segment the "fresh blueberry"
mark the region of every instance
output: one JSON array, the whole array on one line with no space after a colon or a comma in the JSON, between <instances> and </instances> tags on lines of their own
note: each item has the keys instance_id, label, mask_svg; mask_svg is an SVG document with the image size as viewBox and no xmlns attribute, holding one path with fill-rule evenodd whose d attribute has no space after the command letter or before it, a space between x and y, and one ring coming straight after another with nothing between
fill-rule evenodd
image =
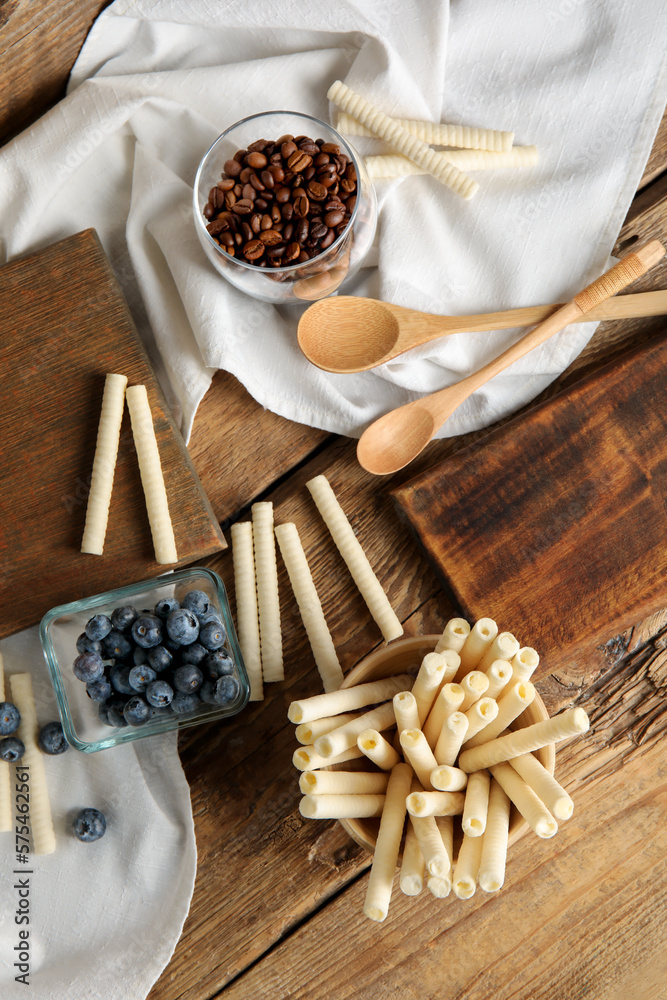
<instances>
[{"instance_id":1,"label":"fresh blueberry","mask_svg":"<svg viewBox=\"0 0 667 1000\"><path fill-rule=\"evenodd\" d=\"M215 681L208 680L204 682L198 692L201 701L207 704L216 705L214 687Z\"/></svg>"},{"instance_id":2,"label":"fresh blueberry","mask_svg":"<svg viewBox=\"0 0 667 1000\"><path fill-rule=\"evenodd\" d=\"M92 641L98 641L105 637L111 630L112 624L108 616L100 614L90 618L85 627L85 633Z\"/></svg>"},{"instance_id":3,"label":"fresh blueberry","mask_svg":"<svg viewBox=\"0 0 667 1000\"><path fill-rule=\"evenodd\" d=\"M207 650L216 650L223 646L227 638L224 626L213 622L209 622L200 628L199 637L199 641Z\"/></svg>"},{"instance_id":4,"label":"fresh blueberry","mask_svg":"<svg viewBox=\"0 0 667 1000\"><path fill-rule=\"evenodd\" d=\"M129 678L129 673L132 668L126 664L116 664L110 668L109 675L110 683L114 690L120 694L127 695L134 694L135 692L130 683Z\"/></svg>"},{"instance_id":5,"label":"fresh blueberry","mask_svg":"<svg viewBox=\"0 0 667 1000\"><path fill-rule=\"evenodd\" d=\"M161 673L171 668L173 664L173 654L161 644L148 650L147 660L151 668L157 673Z\"/></svg>"},{"instance_id":6,"label":"fresh blueberry","mask_svg":"<svg viewBox=\"0 0 667 1000\"><path fill-rule=\"evenodd\" d=\"M78 653L93 652L98 653L100 656L102 653L102 646L101 642L97 640L96 641L90 640L84 631L76 640L76 648Z\"/></svg>"},{"instance_id":7,"label":"fresh blueberry","mask_svg":"<svg viewBox=\"0 0 667 1000\"><path fill-rule=\"evenodd\" d=\"M133 638L138 645L144 648L150 648L159 645L161 641L163 632L161 620L151 614L143 614L136 619L131 628Z\"/></svg>"},{"instance_id":8,"label":"fresh blueberry","mask_svg":"<svg viewBox=\"0 0 667 1000\"><path fill-rule=\"evenodd\" d=\"M124 710L126 702L124 699L116 699L108 703L107 715L109 724L115 728L122 728L127 727L128 723L124 715Z\"/></svg>"},{"instance_id":9,"label":"fresh blueberry","mask_svg":"<svg viewBox=\"0 0 667 1000\"><path fill-rule=\"evenodd\" d=\"M0 736L8 736L16 732L19 726L21 718L20 712L13 703L7 702L0 702Z\"/></svg>"},{"instance_id":10,"label":"fresh blueberry","mask_svg":"<svg viewBox=\"0 0 667 1000\"><path fill-rule=\"evenodd\" d=\"M22 740L13 736L9 736L0 740L0 759L12 763L22 758L25 752L25 746Z\"/></svg>"},{"instance_id":11,"label":"fresh blueberry","mask_svg":"<svg viewBox=\"0 0 667 1000\"><path fill-rule=\"evenodd\" d=\"M104 725L109 726L113 726L109 718L109 702L100 702L98 708L98 715L100 720Z\"/></svg>"},{"instance_id":12,"label":"fresh blueberry","mask_svg":"<svg viewBox=\"0 0 667 1000\"><path fill-rule=\"evenodd\" d=\"M144 724L151 716L151 709L146 700L138 694L130 698L127 702L124 709L124 716L127 723L132 726L138 726Z\"/></svg>"},{"instance_id":13,"label":"fresh blueberry","mask_svg":"<svg viewBox=\"0 0 667 1000\"><path fill-rule=\"evenodd\" d=\"M44 725L40 730L38 737L38 743L43 752L50 755L58 755L63 753L69 749L69 745L65 737L61 723L56 721L52 721Z\"/></svg>"},{"instance_id":14,"label":"fresh blueberry","mask_svg":"<svg viewBox=\"0 0 667 1000\"><path fill-rule=\"evenodd\" d=\"M183 607L193 612L198 616L207 613L210 607L210 599L206 593L200 590L192 590L187 593L181 602Z\"/></svg>"},{"instance_id":15,"label":"fresh blueberry","mask_svg":"<svg viewBox=\"0 0 667 1000\"><path fill-rule=\"evenodd\" d=\"M164 636L161 644L168 650L173 653L182 650L181 643L172 639L169 635Z\"/></svg>"},{"instance_id":16,"label":"fresh blueberry","mask_svg":"<svg viewBox=\"0 0 667 1000\"><path fill-rule=\"evenodd\" d=\"M197 616L199 620L200 628L204 625L212 622L218 624L222 623L221 617L218 612L211 608L209 611L204 614Z\"/></svg>"},{"instance_id":17,"label":"fresh blueberry","mask_svg":"<svg viewBox=\"0 0 667 1000\"><path fill-rule=\"evenodd\" d=\"M135 646L133 650L131 661L133 665L140 665L148 662L148 650L140 646Z\"/></svg>"},{"instance_id":18,"label":"fresh blueberry","mask_svg":"<svg viewBox=\"0 0 667 1000\"><path fill-rule=\"evenodd\" d=\"M154 611L155 615L165 622L169 615L174 610L180 608L180 602L174 598L166 598L159 601L156 605Z\"/></svg>"},{"instance_id":19,"label":"fresh blueberry","mask_svg":"<svg viewBox=\"0 0 667 1000\"><path fill-rule=\"evenodd\" d=\"M100 811L94 808L84 808L77 815L74 820L72 825L75 836L82 842L93 842L100 839L105 833L107 824L104 814Z\"/></svg>"},{"instance_id":20,"label":"fresh blueberry","mask_svg":"<svg viewBox=\"0 0 667 1000\"><path fill-rule=\"evenodd\" d=\"M73 672L78 679L86 683L97 679L103 675L104 669L102 660L98 654L94 653L82 653L74 660L73 667Z\"/></svg>"},{"instance_id":21,"label":"fresh blueberry","mask_svg":"<svg viewBox=\"0 0 667 1000\"><path fill-rule=\"evenodd\" d=\"M185 664L175 670L172 677L173 685L176 691L189 694L198 690L202 683L203 679L202 671L195 664Z\"/></svg>"},{"instance_id":22,"label":"fresh blueberry","mask_svg":"<svg viewBox=\"0 0 667 1000\"><path fill-rule=\"evenodd\" d=\"M129 605L116 608L110 616L112 625L117 631L124 632L130 628L138 616L138 612L136 608Z\"/></svg>"},{"instance_id":23,"label":"fresh blueberry","mask_svg":"<svg viewBox=\"0 0 667 1000\"><path fill-rule=\"evenodd\" d=\"M161 708L169 706L171 704L174 694L173 688L165 681L161 679L157 679L148 684L145 694L149 704L155 708Z\"/></svg>"},{"instance_id":24,"label":"fresh blueberry","mask_svg":"<svg viewBox=\"0 0 667 1000\"><path fill-rule=\"evenodd\" d=\"M188 694L180 691L176 691L171 704L171 708L174 713L181 715L190 713L197 710L201 702L199 698L196 694Z\"/></svg>"},{"instance_id":25,"label":"fresh blueberry","mask_svg":"<svg viewBox=\"0 0 667 1000\"><path fill-rule=\"evenodd\" d=\"M208 650L198 642L195 642L182 648L181 661L185 664L191 664L200 665L207 655Z\"/></svg>"},{"instance_id":26,"label":"fresh blueberry","mask_svg":"<svg viewBox=\"0 0 667 1000\"><path fill-rule=\"evenodd\" d=\"M101 641L104 658L119 661L126 661L131 657L134 646L122 632L115 628Z\"/></svg>"},{"instance_id":27,"label":"fresh blueberry","mask_svg":"<svg viewBox=\"0 0 667 1000\"><path fill-rule=\"evenodd\" d=\"M204 668L208 673L210 679L215 680L220 677L233 674L235 665L233 660L228 650L224 648L217 651L209 653L204 662Z\"/></svg>"},{"instance_id":28,"label":"fresh blueberry","mask_svg":"<svg viewBox=\"0 0 667 1000\"><path fill-rule=\"evenodd\" d=\"M111 684L108 678L104 674L97 679L87 683L86 688L87 693L93 702L102 702L106 700L111 696L112 690Z\"/></svg>"},{"instance_id":29,"label":"fresh blueberry","mask_svg":"<svg viewBox=\"0 0 667 1000\"><path fill-rule=\"evenodd\" d=\"M142 693L146 690L147 686L156 679L156 672L150 666L143 664L131 668L128 677L129 683L134 691Z\"/></svg>"},{"instance_id":30,"label":"fresh blueberry","mask_svg":"<svg viewBox=\"0 0 667 1000\"><path fill-rule=\"evenodd\" d=\"M215 704L221 706L225 706L233 702L238 695L240 689L238 680L234 677L230 676L221 676L214 684L214 692Z\"/></svg>"},{"instance_id":31,"label":"fresh blueberry","mask_svg":"<svg viewBox=\"0 0 667 1000\"><path fill-rule=\"evenodd\" d=\"M195 614L190 610L186 608L179 608L171 612L167 619L166 625L168 634L171 639L183 645L189 645L197 640L199 633L199 623Z\"/></svg>"}]
</instances>

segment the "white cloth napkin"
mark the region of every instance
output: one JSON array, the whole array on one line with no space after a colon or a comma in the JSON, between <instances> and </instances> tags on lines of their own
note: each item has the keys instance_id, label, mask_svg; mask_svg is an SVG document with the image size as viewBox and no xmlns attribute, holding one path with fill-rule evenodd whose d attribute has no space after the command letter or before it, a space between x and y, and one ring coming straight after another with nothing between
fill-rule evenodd
<instances>
[{"instance_id":1,"label":"white cloth napkin","mask_svg":"<svg viewBox=\"0 0 667 1000\"><path fill-rule=\"evenodd\" d=\"M482 189L471 202L464 202L429 177L416 176L377 185L381 209L376 266L361 272L350 290L436 313L469 313L565 300L604 270L613 244L639 180L667 98L663 61L667 43L667 14L657 7L624 0L512 0L449 4L418 0L330 0L325 4L271 0L116 0L97 20L74 68L69 96L0 154L0 258L12 258L90 225L97 228L187 435L197 406L218 366L235 374L261 404L289 418L353 436L385 411L467 375L515 340L519 331L461 334L424 347L367 374L340 376L324 374L302 359L294 340L298 310L252 301L226 283L211 268L197 242L191 215L191 189L198 161L217 134L242 116L279 107L329 118L326 89L338 77L391 114L516 131L516 143L539 146L540 164L534 169L478 174ZM484 426L534 398L582 349L595 327L585 324L567 329L480 390L449 419L441 433L448 436ZM380 150L376 140L359 140L363 154Z\"/></svg>"},{"instance_id":2,"label":"white cloth napkin","mask_svg":"<svg viewBox=\"0 0 667 1000\"><path fill-rule=\"evenodd\" d=\"M0 833L2 876L0 880L0 996L5 1000L143 1000L171 958L189 909L196 869L196 849L189 791L177 753L176 732L87 755L70 748L64 755L44 759L57 845L54 854L29 856L28 866L17 863L15 831ZM40 725L59 717L36 629L31 629L0 642L6 673L31 672ZM102 839L92 843L78 842L70 828L72 816L85 807L98 807L105 815L108 827ZM19 963L20 930L28 929L28 986L14 977L25 974ZM14 920L21 898L28 901L29 926ZM14 788L14 766L10 770ZM9 686L5 698L11 700Z\"/></svg>"}]
</instances>

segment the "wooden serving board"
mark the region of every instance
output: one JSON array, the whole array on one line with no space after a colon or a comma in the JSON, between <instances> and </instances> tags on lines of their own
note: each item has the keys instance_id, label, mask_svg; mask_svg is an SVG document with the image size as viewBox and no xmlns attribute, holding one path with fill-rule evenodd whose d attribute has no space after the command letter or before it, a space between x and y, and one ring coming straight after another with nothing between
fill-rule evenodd
<instances>
[{"instance_id":1,"label":"wooden serving board","mask_svg":"<svg viewBox=\"0 0 667 1000\"><path fill-rule=\"evenodd\" d=\"M449 588L466 618L491 617L525 644L537 648L547 669L560 669L575 678L597 645L667 603L667 338L663 336L624 356L391 492L398 508L410 524L445 586Z\"/></svg>"},{"instance_id":2,"label":"wooden serving board","mask_svg":"<svg viewBox=\"0 0 667 1000\"><path fill-rule=\"evenodd\" d=\"M83 555L80 550L105 374L112 371L126 374L130 384L146 384L165 477L180 566L226 547L226 543L158 385L118 285L94 230L86 230L36 253L0 268L0 379L2 402L0 409L0 638L36 623L53 606L159 574L173 568L156 564L127 409L124 417L104 552L103 556Z\"/></svg>"}]
</instances>

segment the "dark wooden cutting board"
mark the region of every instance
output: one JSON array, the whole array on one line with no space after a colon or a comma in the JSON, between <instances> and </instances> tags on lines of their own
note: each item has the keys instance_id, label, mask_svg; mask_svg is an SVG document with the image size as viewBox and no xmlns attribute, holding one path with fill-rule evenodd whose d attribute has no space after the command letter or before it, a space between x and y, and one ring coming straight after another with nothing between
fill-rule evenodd
<instances>
[{"instance_id":1,"label":"dark wooden cutting board","mask_svg":"<svg viewBox=\"0 0 667 1000\"><path fill-rule=\"evenodd\" d=\"M661 337L612 363L395 490L394 500L466 617L493 616L503 630L513 631L522 643L537 648L547 669L564 668L574 677L599 644L667 603L667 337Z\"/></svg>"},{"instance_id":2,"label":"dark wooden cutting board","mask_svg":"<svg viewBox=\"0 0 667 1000\"><path fill-rule=\"evenodd\" d=\"M104 552L102 556L82 555L80 548L105 375L111 371L126 374L130 384L146 384L164 472L180 565L195 561L227 545L166 404L110 266L94 230L90 229L0 268L0 638L39 621L45 611L58 604L148 578L172 568L156 564L128 415L124 417Z\"/></svg>"}]
</instances>

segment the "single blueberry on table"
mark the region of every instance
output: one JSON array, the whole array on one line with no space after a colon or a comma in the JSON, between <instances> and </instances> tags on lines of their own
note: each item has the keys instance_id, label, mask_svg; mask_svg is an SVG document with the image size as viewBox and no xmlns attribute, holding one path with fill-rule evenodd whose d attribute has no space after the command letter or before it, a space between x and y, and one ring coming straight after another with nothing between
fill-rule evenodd
<instances>
[{"instance_id":1,"label":"single blueberry on table","mask_svg":"<svg viewBox=\"0 0 667 1000\"><path fill-rule=\"evenodd\" d=\"M49 755L58 755L63 753L69 749L69 745L65 737L61 723L56 721L52 721L45 724L40 730L38 737L38 743L43 752Z\"/></svg>"},{"instance_id":2,"label":"single blueberry on table","mask_svg":"<svg viewBox=\"0 0 667 1000\"><path fill-rule=\"evenodd\" d=\"M104 672L104 668L101 657L95 653L82 653L74 660L73 667L73 672L78 679L86 683L97 679L102 676Z\"/></svg>"},{"instance_id":3,"label":"single blueberry on table","mask_svg":"<svg viewBox=\"0 0 667 1000\"><path fill-rule=\"evenodd\" d=\"M182 647L181 662L184 664L191 664L200 665L207 655L207 649L198 642L195 642L187 646Z\"/></svg>"},{"instance_id":4,"label":"single blueberry on table","mask_svg":"<svg viewBox=\"0 0 667 1000\"><path fill-rule=\"evenodd\" d=\"M156 679L156 673L151 667L146 664L131 667L128 677L129 683L134 691L142 693L146 690L147 686Z\"/></svg>"},{"instance_id":5,"label":"single blueberry on table","mask_svg":"<svg viewBox=\"0 0 667 1000\"><path fill-rule=\"evenodd\" d=\"M25 752L25 746L22 740L13 736L8 736L0 740L0 759L12 763L22 758Z\"/></svg>"},{"instance_id":6,"label":"single blueberry on table","mask_svg":"<svg viewBox=\"0 0 667 1000\"><path fill-rule=\"evenodd\" d=\"M131 657L134 646L122 632L114 628L109 633L101 642L104 658L119 661L123 661L127 660Z\"/></svg>"},{"instance_id":7,"label":"single blueberry on table","mask_svg":"<svg viewBox=\"0 0 667 1000\"><path fill-rule=\"evenodd\" d=\"M147 659L149 666L157 673L161 673L172 668L174 658L171 652L163 645L159 645L148 650Z\"/></svg>"},{"instance_id":8,"label":"single blueberry on table","mask_svg":"<svg viewBox=\"0 0 667 1000\"><path fill-rule=\"evenodd\" d=\"M116 664L110 668L109 675L110 682L113 689L120 694L129 695L134 694L135 690L131 685L129 679L130 670L133 669L127 664Z\"/></svg>"},{"instance_id":9,"label":"single blueberry on table","mask_svg":"<svg viewBox=\"0 0 667 1000\"><path fill-rule=\"evenodd\" d=\"M21 718L20 712L14 704L9 702L0 702L0 736L8 736L16 732L19 726Z\"/></svg>"},{"instance_id":10,"label":"single blueberry on table","mask_svg":"<svg viewBox=\"0 0 667 1000\"><path fill-rule=\"evenodd\" d=\"M102 614L98 614L90 618L87 623L84 630L89 639L94 641L98 641L105 637L111 631L112 623L108 616Z\"/></svg>"},{"instance_id":11,"label":"single blueberry on table","mask_svg":"<svg viewBox=\"0 0 667 1000\"><path fill-rule=\"evenodd\" d=\"M201 701L197 694L188 694L180 691L176 691L171 704L171 708L173 712L179 715L188 714L197 710L201 703Z\"/></svg>"},{"instance_id":12,"label":"single blueberry on table","mask_svg":"<svg viewBox=\"0 0 667 1000\"><path fill-rule=\"evenodd\" d=\"M209 622L200 628L199 637L199 641L207 650L216 650L223 646L227 637L225 628L220 624Z\"/></svg>"},{"instance_id":13,"label":"single blueberry on table","mask_svg":"<svg viewBox=\"0 0 667 1000\"><path fill-rule=\"evenodd\" d=\"M107 715L108 723L115 728L122 728L127 727L128 723L124 715L124 710L126 702L124 699L117 699L108 702Z\"/></svg>"},{"instance_id":14,"label":"single blueberry on table","mask_svg":"<svg viewBox=\"0 0 667 1000\"><path fill-rule=\"evenodd\" d=\"M201 670L194 664L185 664L173 671L172 680L173 686L176 691L188 694L197 691L201 685L203 680L203 675Z\"/></svg>"},{"instance_id":15,"label":"single blueberry on table","mask_svg":"<svg viewBox=\"0 0 667 1000\"><path fill-rule=\"evenodd\" d=\"M102 654L102 646L101 641L89 639L84 631L76 640L76 648L78 653L90 652L94 652L100 655Z\"/></svg>"},{"instance_id":16,"label":"single blueberry on table","mask_svg":"<svg viewBox=\"0 0 667 1000\"><path fill-rule=\"evenodd\" d=\"M112 690L111 684L108 678L104 674L98 679L88 682L86 686L87 693L93 702L102 702L106 700L111 696Z\"/></svg>"},{"instance_id":17,"label":"single blueberry on table","mask_svg":"<svg viewBox=\"0 0 667 1000\"><path fill-rule=\"evenodd\" d=\"M133 624L131 630L134 641L140 646L144 648L150 648L158 645L161 643L163 632L162 622L156 616L149 614L141 614Z\"/></svg>"},{"instance_id":18,"label":"single blueberry on table","mask_svg":"<svg viewBox=\"0 0 667 1000\"><path fill-rule=\"evenodd\" d=\"M143 724L148 721L152 713L151 708L144 698L137 694L130 698L127 702L124 709L124 716L127 723L132 726L138 726Z\"/></svg>"},{"instance_id":19,"label":"single blueberry on table","mask_svg":"<svg viewBox=\"0 0 667 1000\"><path fill-rule=\"evenodd\" d=\"M197 589L187 592L182 601L182 607L192 611L198 616L207 613L210 607L210 599L206 593Z\"/></svg>"},{"instance_id":20,"label":"single blueberry on table","mask_svg":"<svg viewBox=\"0 0 667 1000\"><path fill-rule=\"evenodd\" d=\"M112 613L110 617L111 622L114 629L123 632L129 629L136 619L139 613L134 606L127 605L116 608Z\"/></svg>"},{"instance_id":21,"label":"single blueberry on table","mask_svg":"<svg viewBox=\"0 0 667 1000\"><path fill-rule=\"evenodd\" d=\"M74 820L72 825L75 836L82 842L93 842L100 839L105 833L107 824L104 814L100 811L94 808L84 808L77 815Z\"/></svg>"},{"instance_id":22,"label":"single blueberry on table","mask_svg":"<svg viewBox=\"0 0 667 1000\"><path fill-rule=\"evenodd\" d=\"M199 633L199 623L195 614L190 610L186 608L180 608L171 612L167 619L166 625L168 634L171 639L183 645L189 645L197 640Z\"/></svg>"},{"instance_id":23,"label":"single blueberry on table","mask_svg":"<svg viewBox=\"0 0 667 1000\"><path fill-rule=\"evenodd\" d=\"M231 704L237 698L240 689L238 680L234 677L230 676L221 676L214 684L214 691L215 705L224 706Z\"/></svg>"},{"instance_id":24,"label":"single blueberry on table","mask_svg":"<svg viewBox=\"0 0 667 1000\"><path fill-rule=\"evenodd\" d=\"M162 620L166 620L171 612L181 607L180 602L174 598L166 598L157 602L154 611L155 615Z\"/></svg>"},{"instance_id":25,"label":"single blueberry on table","mask_svg":"<svg viewBox=\"0 0 667 1000\"><path fill-rule=\"evenodd\" d=\"M157 679L148 684L145 694L147 700L150 705L157 709L167 707L170 705L174 696L174 690L167 682L161 679Z\"/></svg>"},{"instance_id":26,"label":"single blueberry on table","mask_svg":"<svg viewBox=\"0 0 667 1000\"><path fill-rule=\"evenodd\" d=\"M233 674L235 665L230 653L226 648L209 653L204 662L203 667L211 679L215 680L220 677Z\"/></svg>"}]
</instances>

